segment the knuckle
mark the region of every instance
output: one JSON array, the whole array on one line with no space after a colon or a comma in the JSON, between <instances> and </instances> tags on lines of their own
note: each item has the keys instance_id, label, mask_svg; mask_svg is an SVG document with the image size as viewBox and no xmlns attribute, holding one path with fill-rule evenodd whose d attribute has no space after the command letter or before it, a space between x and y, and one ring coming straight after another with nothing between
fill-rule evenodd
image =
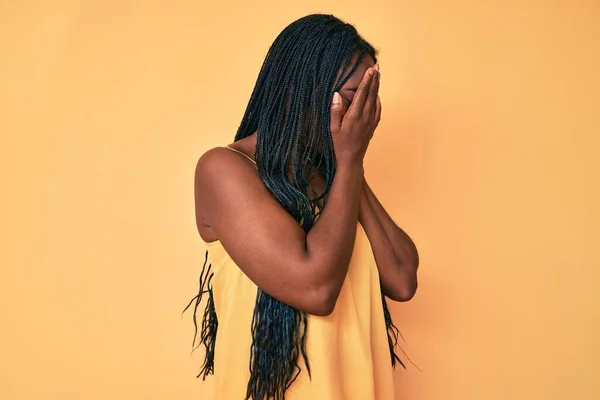
<instances>
[{"instance_id":1,"label":"knuckle","mask_svg":"<svg viewBox=\"0 0 600 400\"><path fill-rule=\"evenodd\" d=\"M360 92L363 95L368 94L370 89L370 85L366 84L361 87Z\"/></svg>"}]
</instances>

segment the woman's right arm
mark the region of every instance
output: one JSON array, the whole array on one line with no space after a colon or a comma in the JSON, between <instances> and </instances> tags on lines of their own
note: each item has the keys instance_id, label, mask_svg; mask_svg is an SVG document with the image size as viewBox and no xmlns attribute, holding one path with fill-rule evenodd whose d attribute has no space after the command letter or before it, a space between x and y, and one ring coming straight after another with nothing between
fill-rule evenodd
<instances>
[{"instance_id":1,"label":"woman's right arm","mask_svg":"<svg viewBox=\"0 0 600 400\"><path fill-rule=\"evenodd\" d=\"M343 122L339 103L332 106L332 130L336 152L337 169L328 198L327 205L311 230L306 234L300 225L276 200L263 184L254 168L250 168L247 161L228 150L216 148L205 153L198 162L195 177L196 209L200 211L232 259L257 286L276 299L288 305L314 315L327 315L332 312L346 275L354 244L358 216L359 198L363 177L362 161L370 138L378 121L374 119L378 87L378 76L367 73Z\"/></svg>"}]
</instances>

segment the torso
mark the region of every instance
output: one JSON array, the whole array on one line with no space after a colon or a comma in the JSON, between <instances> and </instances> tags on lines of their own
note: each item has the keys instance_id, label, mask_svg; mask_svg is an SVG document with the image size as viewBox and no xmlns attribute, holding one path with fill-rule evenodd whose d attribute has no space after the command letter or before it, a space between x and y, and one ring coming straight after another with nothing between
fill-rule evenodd
<instances>
[{"instance_id":1,"label":"torso","mask_svg":"<svg viewBox=\"0 0 600 400\"><path fill-rule=\"evenodd\" d=\"M379 276L372 250L365 232L359 224L349 268L333 312L325 317L308 315L306 350L311 369L311 379L300 356L301 373L286 393L286 400L394 400L394 385L388 340L383 312ZM214 378L215 399L244 399L249 378L249 363L252 340L251 327L257 291L257 287L231 259L219 241L207 244L209 257L214 273L213 281L214 304L219 323L216 337Z\"/></svg>"},{"instance_id":2,"label":"torso","mask_svg":"<svg viewBox=\"0 0 600 400\"><path fill-rule=\"evenodd\" d=\"M368 238L359 223L347 275L343 283L334 311L326 317L308 315L306 348L313 378L309 378L306 368L300 358L301 373L286 393L286 400L320 399L324 400L394 400L394 388L389 346L383 312L379 274ZM197 209L197 224L200 235L206 244L214 273L213 282L214 303L218 321L215 355L214 385L216 393L215 399L245 399L249 374L249 360L252 341L251 325L258 288L232 260L208 222L210 218ZM249 156L253 157L252 144L243 139L229 146ZM245 157L229 150L223 149L223 156ZM322 191L323 179L319 177L315 184L318 191ZM247 167L256 171L255 165L248 159Z\"/></svg>"}]
</instances>

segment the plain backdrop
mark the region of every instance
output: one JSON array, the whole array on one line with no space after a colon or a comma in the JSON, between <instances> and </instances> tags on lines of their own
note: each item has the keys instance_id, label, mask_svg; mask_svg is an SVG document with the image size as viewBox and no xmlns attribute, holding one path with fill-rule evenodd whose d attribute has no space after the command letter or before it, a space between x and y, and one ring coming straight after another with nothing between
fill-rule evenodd
<instances>
[{"instance_id":1,"label":"plain backdrop","mask_svg":"<svg viewBox=\"0 0 600 400\"><path fill-rule=\"evenodd\" d=\"M383 118L367 154L366 173L370 183L395 220L413 236L422 257L419 292L411 303L394 305L393 314L406 340L401 345L417 366L396 372L398 400L600 399L599 223L600 3L593 1L304 1L165 1L5 0L0 3L0 247L0 398L8 400L59 399L163 400L210 399L211 383L195 379L203 351L190 355L193 330L190 315L179 315L196 290L205 250L195 230L193 210L193 170L198 157L209 148L232 142L267 49L281 30L296 18L315 12L332 13L352 23L381 50Z\"/></svg>"}]
</instances>

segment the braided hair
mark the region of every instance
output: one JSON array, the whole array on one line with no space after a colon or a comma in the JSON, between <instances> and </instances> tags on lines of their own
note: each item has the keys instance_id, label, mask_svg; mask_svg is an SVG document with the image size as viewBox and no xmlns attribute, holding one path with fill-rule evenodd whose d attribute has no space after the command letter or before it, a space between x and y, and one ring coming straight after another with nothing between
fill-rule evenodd
<instances>
[{"instance_id":1,"label":"braided hair","mask_svg":"<svg viewBox=\"0 0 600 400\"><path fill-rule=\"evenodd\" d=\"M365 56L371 56L376 63L376 50L360 36L354 27L331 15L313 14L297 20L283 30L269 49L236 136L235 142L257 132L255 158L260 178L271 193L286 210L308 233L324 207L335 175L335 157L330 126L330 106L334 93L339 90L354 72ZM265 399L284 400L285 393L300 373L299 359L301 355L310 377L310 365L306 352L307 314L291 307L270 296L258 288L251 327L252 341L250 352L250 377L247 387L246 399L261 400ZM214 351L218 321L214 307L211 282L212 274L206 258L200 280L200 290L185 309L194 304L195 345L198 332L196 313L203 295L209 295L202 321L199 342L207 348L199 376L205 377L214 372ZM403 364L395 352L399 332L392 321L385 298L382 294L382 304L387 331L392 365ZM317 193L311 184L317 172L324 178L325 186L321 193ZM292 167L291 180L288 174L290 163ZM307 194L307 188L313 195L312 201ZM321 200L324 206L317 207Z\"/></svg>"}]
</instances>

